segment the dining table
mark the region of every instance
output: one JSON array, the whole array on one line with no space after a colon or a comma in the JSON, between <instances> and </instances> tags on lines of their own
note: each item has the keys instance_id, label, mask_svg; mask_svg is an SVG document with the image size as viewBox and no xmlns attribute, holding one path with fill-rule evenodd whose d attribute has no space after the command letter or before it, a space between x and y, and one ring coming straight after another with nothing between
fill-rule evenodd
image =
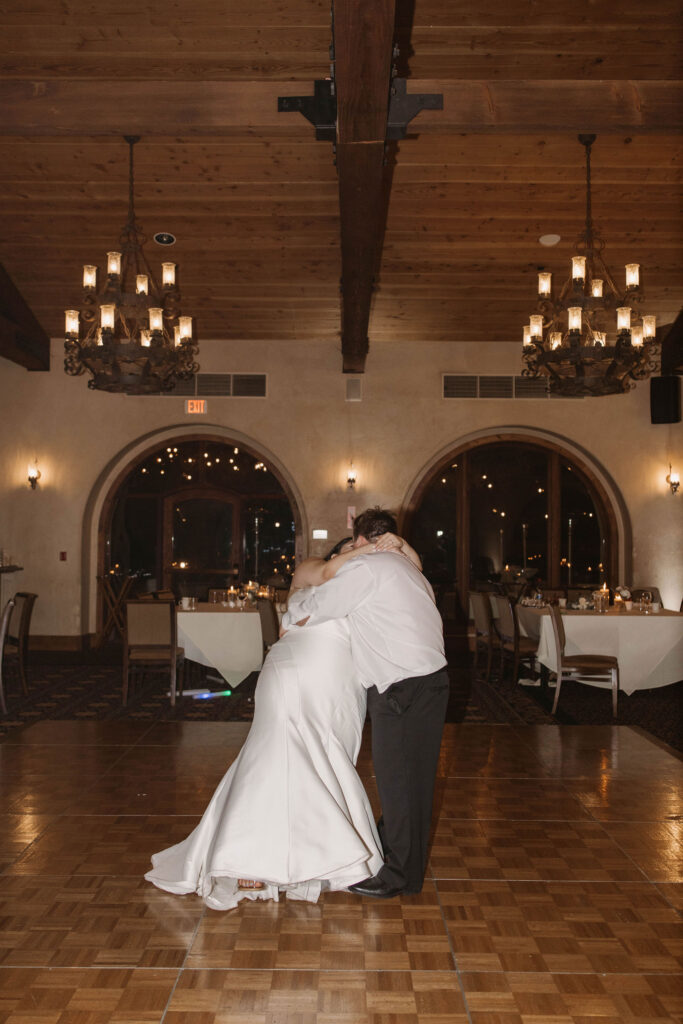
<instances>
[{"instance_id":1,"label":"dining table","mask_svg":"<svg viewBox=\"0 0 683 1024\"><path fill-rule=\"evenodd\" d=\"M186 658L216 670L230 686L238 686L252 672L261 668L264 653L260 617L256 607L234 608L218 603L199 603L194 611L178 608L177 617L178 646L184 648Z\"/></svg>"},{"instance_id":2,"label":"dining table","mask_svg":"<svg viewBox=\"0 0 683 1024\"><path fill-rule=\"evenodd\" d=\"M616 656L619 663L619 688L628 695L638 690L651 689L669 685L683 680L683 613L662 609L658 612L644 612L635 607L629 611L623 608L611 607L605 612L579 609L562 609L562 617L566 636L565 655L599 654ZM517 611L520 628L527 636L538 639L537 660L551 672L557 671L556 650L551 618L548 609L517 605ZM596 686L609 687L609 682L585 680Z\"/></svg>"}]
</instances>

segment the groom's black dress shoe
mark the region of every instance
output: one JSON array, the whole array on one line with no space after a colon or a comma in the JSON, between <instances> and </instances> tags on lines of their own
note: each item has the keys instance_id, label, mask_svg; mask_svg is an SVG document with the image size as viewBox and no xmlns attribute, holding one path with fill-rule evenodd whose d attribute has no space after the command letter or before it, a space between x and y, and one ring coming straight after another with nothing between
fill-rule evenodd
<instances>
[{"instance_id":1,"label":"groom's black dress shoe","mask_svg":"<svg viewBox=\"0 0 683 1024\"><path fill-rule=\"evenodd\" d=\"M378 898L388 899L400 895L404 890L401 888L391 886L384 882L377 876L372 876L355 884L348 886L349 891L362 895Z\"/></svg>"}]
</instances>

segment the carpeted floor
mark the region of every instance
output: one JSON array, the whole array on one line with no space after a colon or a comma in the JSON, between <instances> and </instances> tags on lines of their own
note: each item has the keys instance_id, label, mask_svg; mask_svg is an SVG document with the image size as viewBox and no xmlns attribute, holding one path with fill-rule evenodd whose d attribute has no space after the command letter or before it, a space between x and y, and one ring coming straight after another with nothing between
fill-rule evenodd
<instances>
[{"instance_id":1,"label":"carpeted floor","mask_svg":"<svg viewBox=\"0 0 683 1024\"><path fill-rule=\"evenodd\" d=\"M257 673L253 673L227 696L202 701L184 696L172 709L167 695L168 681L159 675L151 675L132 693L127 709L121 705L121 655L114 649L96 653L32 653L29 672L30 696L22 696L17 678L6 678L7 716L0 720L0 738L15 729L40 720L90 720L119 719L145 720L251 721ZM555 689L542 687L525 687L494 677L489 684L473 674L465 634L456 630L446 633L451 689L447 721L511 724L612 724L610 691L574 683L564 683L556 718L550 713ZM670 687L619 696L618 724L638 726L677 750L683 749L683 682ZM216 691L226 687L207 678L207 670L190 662L186 688L206 686Z\"/></svg>"}]
</instances>

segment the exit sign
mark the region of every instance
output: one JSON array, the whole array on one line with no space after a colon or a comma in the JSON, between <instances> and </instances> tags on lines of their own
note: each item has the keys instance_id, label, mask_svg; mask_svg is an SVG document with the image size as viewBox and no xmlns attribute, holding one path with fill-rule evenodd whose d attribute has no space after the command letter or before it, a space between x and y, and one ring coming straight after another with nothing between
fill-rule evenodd
<instances>
[{"instance_id":1,"label":"exit sign","mask_svg":"<svg viewBox=\"0 0 683 1024\"><path fill-rule=\"evenodd\" d=\"M185 408L186 414L206 414L208 410L207 400L203 399L187 399L185 402Z\"/></svg>"}]
</instances>

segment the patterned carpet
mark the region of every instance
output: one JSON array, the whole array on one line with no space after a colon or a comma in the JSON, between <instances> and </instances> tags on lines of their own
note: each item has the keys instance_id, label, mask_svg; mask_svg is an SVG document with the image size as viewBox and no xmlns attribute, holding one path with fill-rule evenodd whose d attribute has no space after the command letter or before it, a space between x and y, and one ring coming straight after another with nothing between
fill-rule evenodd
<instances>
[{"instance_id":1,"label":"patterned carpet","mask_svg":"<svg viewBox=\"0 0 683 1024\"><path fill-rule=\"evenodd\" d=\"M0 722L0 738L15 729L40 720L107 720L120 719L146 720L251 721L257 673L252 673L231 695L203 701L184 696L172 709L167 694L168 682L159 675L150 674L132 694L127 709L121 705L121 655L114 649L98 653L33 652L29 668L29 697L22 696L18 679L10 674L6 681L7 716ZM465 635L456 632L447 635L447 651L451 681L451 693L447 721L511 724L611 724L610 691L565 682L556 718L550 712L555 690L521 686L494 677L489 684L473 675ZM677 750L683 750L683 682L661 689L636 693L629 697L620 692L617 724L638 726ZM207 669L189 662L185 687L225 690L220 683L207 678Z\"/></svg>"}]
</instances>

